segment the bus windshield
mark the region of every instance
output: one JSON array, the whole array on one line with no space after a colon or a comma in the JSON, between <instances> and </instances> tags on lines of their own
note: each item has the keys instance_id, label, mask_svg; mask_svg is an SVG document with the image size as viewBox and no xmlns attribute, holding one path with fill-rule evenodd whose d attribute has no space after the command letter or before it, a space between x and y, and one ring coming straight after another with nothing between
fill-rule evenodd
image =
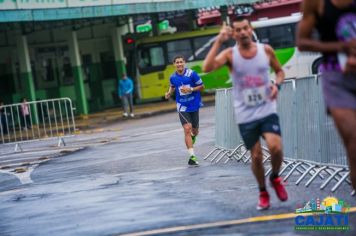
<instances>
[{"instance_id":1,"label":"bus windshield","mask_svg":"<svg viewBox=\"0 0 356 236\"><path fill-rule=\"evenodd\" d=\"M217 35L215 34L213 35L208 35L191 38L180 39L167 41L163 41L158 44L143 44L138 47L138 67L140 74L144 74L161 70L164 66L168 64L172 64L175 56L181 55L185 58L186 62L198 61L199 60L204 60L212 45ZM223 45L220 50L222 50L234 44L233 39Z\"/></svg>"},{"instance_id":2,"label":"bus windshield","mask_svg":"<svg viewBox=\"0 0 356 236\"><path fill-rule=\"evenodd\" d=\"M164 54L164 50L162 46L158 45L154 45L150 46L148 45L140 48L138 55L138 61L139 61L138 65L140 69L145 70L149 68L163 66L166 64Z\"/></svg>"},{"instance_id":3,"label":"bus windshield","mask_svg":"<svg viewBox=\"0 0 356 236\"><path fill-rule=\"evenodd\" d=\"M295 33L294 35L296 24L294 23L290 24L280 25L266 27L262 28L256 28L255 30L259 42L262 43L271 45L274 49L277 49L293 47L295 46Z\"/></svg>"}]
</instances>

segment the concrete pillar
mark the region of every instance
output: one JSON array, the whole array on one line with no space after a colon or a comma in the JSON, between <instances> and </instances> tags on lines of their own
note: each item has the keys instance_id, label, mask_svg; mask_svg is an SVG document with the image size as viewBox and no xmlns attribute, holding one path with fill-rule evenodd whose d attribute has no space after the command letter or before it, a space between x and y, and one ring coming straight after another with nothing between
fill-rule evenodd
<instances>
[{"instance_id":1,"label":"concrete pillar","mask_svg":"<svg viewBox=\"0 0 356 236\"><path fill-rule=\"evenodd\" d=\"M101 70L100 55L96 53L91 56L93 56L92 60L93 59L91 68L90 87L90 91L94 105L88 110L92 111L96 111L101 110L105 102L104 101L104 95L102 81ZM92 44L93 48L95 48L95 43Z\"/></svg>"},{"instance_id":2,"label":"concrete pillar","mask_svg":"<svg viewBox=\"0 0 356 236\"><path fill-rule=\"evenodd\" d=\"M88 103L87 101L85 92L83 74L81 60L78 43L76 31L70 31L68 40L69 46L69 50L71 62L73 73L75 80L76 105L77 110L80 115L87 115L88 113Z\"/></svg>"},{"instance_id":3,"label":"concrete pillar","mask_svg":"<svg viewBox=\"0 0 356 236\"><path fill-rule=\"evenodd\" d=\"M126 63L126 59L124 55L124 50L123 45L122 36L127 33L127 26L121 26L113 29L112 36L114 52L116 69L118 79L121 79L123 73L126 73L126 69L125 65Z\"/></svg>"},{"instance_id":4,"label":"concrete pillar","mask_svg":"<svg viewBox=\"0 0 356 236\"><path fill-rule=\"evenodd\" d=\"M24 94L28 101L35 101L36 99L35 89L32 74L30 59L28 47L27 38L25 35L22 35L17 37L17 46L19 58L20 70L20 78L22 86L24 90Z\"/></svg>"},{"instance_id":5,"label":"concrete pillar","mask_svg":"<svg viewBox=\"0 0 356 236\"><path fill-rule=\"evenodd\" d=\"M22 86L22 90L24 93L24 95L27 99L27 101L36 101L36 93L33 79L29 52L28 46L27 39L26 35L21 35L17 37L17 47L19 59L20 69L20 78ZM32 105L30 106L31 112L32 121L34 124L38 124L37 110L36 106ZM21 102L19 101L15 101L15 103Z\"/></svg>"},{"instance_id":6,"label":"concrete pillar","mask_svg":"<svg viewBox=\"0 0 356 236\"><path fill-rule=\"evenodd\" d=\"M135 32L134 22L132 17L129 17L128 22L128 33L134 34Z\"/></svg>"}]
</instances>

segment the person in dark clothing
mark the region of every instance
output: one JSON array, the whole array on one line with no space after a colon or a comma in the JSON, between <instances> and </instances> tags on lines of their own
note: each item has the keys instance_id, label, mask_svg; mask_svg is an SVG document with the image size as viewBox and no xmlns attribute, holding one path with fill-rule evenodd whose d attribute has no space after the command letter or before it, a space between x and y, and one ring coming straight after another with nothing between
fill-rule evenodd
<instances>
[{"instance_id":1,"label":"person in dark clothing","mask_svg":"<svg viewBox=\"0 0 356 236\"><path fill-rule=\"evenodd\" d=\"M6 134L8 133L8 129L6 116L6 112L4 106L3 108L4 104L1 100L0 103L0 136L2 132L2 134Z\"/></svg>"},{"instance_id":2,"label":"person in dark clothing","mask_svg":"<svg viewBox=\"0 0 356 236\"><path fill-rule=\"evenodd\" d=\"M349 163L350 175L353 189L356 189L356 107L356 30L355 26L356 18L356 0L304 0L302 4L302 10L303 16L298 26L297 37L297 44L299 49L303 51L311 51L320 52L323 54L321 71L322 75L322 87L326 106L335 123L337 129L342 138L346 150ZM316 39L312 38L313 29L317 30L321 39Z\"/></svg>"}]
</instances>

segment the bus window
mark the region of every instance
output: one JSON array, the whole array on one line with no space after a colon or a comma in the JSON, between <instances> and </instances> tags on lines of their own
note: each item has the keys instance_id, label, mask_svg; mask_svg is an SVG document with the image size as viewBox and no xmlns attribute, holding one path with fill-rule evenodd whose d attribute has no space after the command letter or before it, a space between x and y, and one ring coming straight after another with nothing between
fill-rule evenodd
<instances>
[{"instance_id":1,"label":"bus window","mask_svg":"<svg viewBox=\"0 0 356 236\"><path fill-rule=\"evenodd\" d=\"M259 28L255 29L256 32L260 43L270 44L274 49L286 48L289 47L294 47L295 43L294 36L294 29L293 24L288 24L284 25L281 25L263 28Z\"/></svg>"},{"instance_id":2,"label":"bus window","mask_svg":"<svg viewBox=\"0 0 356 236\"><path fill-rule=\"evenodd\" d=\"M165 65L164 54L163 48L158 46L154 46L156 47L147 47L140 49L138 54L139 56L139 64L140 69L145 69L154 66L161 66Z\"/></svg>"},{"instance_id":3,"label":"bus window","mask_svg":"<svg viewBox=\"0 0 356 236\"><path fill-rule=\"evenodd\" d=\"M139 51L139 64L138 62L139 67L143 69L150 66L150 60L149 51L144 49Z\"/></svg>"},{"instance_id":4,"label":"bus window","mask_svg":"<svg viewBox=\"0 0 356 236\"><path fill-rule=\"evenodd\" d=\"M217 35L210 35L212 36L207 36L196 38L193 39L194 51L195 58L198 60L204 60L212 45L215 40L216 36Z\"/></svg>"},{"instance_id":5,"label":"bus window","mask_svg":"<svg viewBox=\"0 0 356 236\"><path fill-rule=\"evenodd\" d=\"M216 34L214 35L206 36L194 38L193 40L194 50L195 60L204 60L206 56L214 42L217 36ZM219 52L220 52L226 48L231 47L237 43L232 39L229 40L223 43L223 45L219 48Z\"/></svg>"},{"instance_id":6,"label":"bus window","mask_svg":"<svg viewBox=\"0 0 356 236\"><path fill-rule=\"evenodd\" d=\"M191 45L191 43L189 39L185 39L183 40L171 41L167 43L168 62L173 64L173 60L175 56L180 55L184 56L187 61L192 61L193 59L192 54L193 56L193 51Z\"/></svg>"},{"instance_id":7,"label":"bus window","mask_svg":"<svg viewBox=\"0 0 356 236\"><path fill-rule=\"evenodd\" d=\"M151 48L150 51L151 65L154 66L161 66L165 64L164 60L164 56L163 49L160 47L153 47L155 48Z\"/></svg>"},{"instance_id":8,"label":"bus window","mask_svg":"<svg viewBox=\"0 0 356 236\"><path fill-rule=\"evenodd\" d=\"M146 46L138 49L138 66L140 70L140 73L143 74L152 72L160 70L166 65L165 60L163 47L159 46Z\"/></svg>"}]
</instances>

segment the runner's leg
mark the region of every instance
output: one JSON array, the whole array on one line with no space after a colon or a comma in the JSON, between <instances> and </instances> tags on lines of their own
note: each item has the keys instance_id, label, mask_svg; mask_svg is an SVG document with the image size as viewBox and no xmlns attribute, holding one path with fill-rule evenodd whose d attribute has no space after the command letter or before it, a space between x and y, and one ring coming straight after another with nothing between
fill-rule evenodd
<instances>
[{"instance_id":1,"label":"runner's leg","mask_svg":"<svg viewBox=\"0 0 356 236\"><path fill-rule=\"evenodd\" d=\"M187 123L183 125L184 132L185 138L185 142L187 149L193 148L192 138L191 137L192 129L192 125L191 123Z\"/></svg>"},{"instance_id":2,"label":"runner's leg","mask_svg":"<svg viewBox=\"0 0 356 236\"><path fill-rule=\"evenodd\" d=\"M259 140L250 150L252 158L252 170L255 177L257 181L259 188L259 200L256 209L259 210L265 210L269 208L270 206L270 198L268 193L266 189L265 182L264 170L263 161L262 150L261 145Z\"/></svg>"},{"instance_id":3,"label":"runner's leg","mask_svg":"<svg viewBox=\"0 0 356 236\"><path fill-rule=\"evenodd\" d=\"M281 167L283 159L282 144L281 138L279 135L272 133L264 133L263 135L267 144L269 151L271 155L272 172L272 176L277 177Z\"/></svg>"},{"instance_id":4,"label":"runner's leg","mask_svg":"<svg viewBox=\"0 0 356 236\"><path fill-rule=\"evenodd\" d=\"M329 109L334 120L339 133L341 135L344 145L346 149L349 165L350 173L350 178L352 183L353 189L356 189L356 131L356 111L351 109L335 108Z\"/></svg>"},{"instance_id":5,"label":"runner's leg","mask_svg":"<svg viewBox=\"0 0 356 236\"><path fill-rule=\"evenodd\" d=\"M278 198L282 201L288 200L288 194L285 188L282 183L282 179L279 177L279 173L282 163L283 159L282 144L280 127L279 122L279 118L277 114L272 114L264 119L261 125L262 135L266 141L271 156L272 172L270 176L270 180L271 184L275 191Z\"/></svg>"},{"instance_id":6,"label":"runner's leg","mask_svg":"<svg viewBox=\"0 0 356 236\"><path fill-rule=\"evenodd\" d=\"M262 190L266 188L265 183L265 179L264 172L265 174L263 162L262 150L261 145L259 140L258 142L254 144L250 151L251 152L252 162L252 170L254 175L256 179L260 190L262 189Z\"/></svg>"},{"instance_id":7,"label":"runner's leg","mask_svg":"<svg viewBox=\"0 0 356 236\"><path fill-rule=\"evenodd\" d=\"M185 142L187 149L193 148L192 139L191 140L192 127L192 123L190 114L187 112L178 112L179 117L184 130L184 136Z\"/></svg>"},{"instance_id":8,"label":"runner's leg","mask_svg":"<svg viewBox=\"0 0 356 236\"><path fill-rule=\"evenodd\" d=\"M196 137L199 133L199 109L198 111L191 113L192 121L192 130L191 137L193 145L196 141Z\"/></svg>"}]
</instances>

